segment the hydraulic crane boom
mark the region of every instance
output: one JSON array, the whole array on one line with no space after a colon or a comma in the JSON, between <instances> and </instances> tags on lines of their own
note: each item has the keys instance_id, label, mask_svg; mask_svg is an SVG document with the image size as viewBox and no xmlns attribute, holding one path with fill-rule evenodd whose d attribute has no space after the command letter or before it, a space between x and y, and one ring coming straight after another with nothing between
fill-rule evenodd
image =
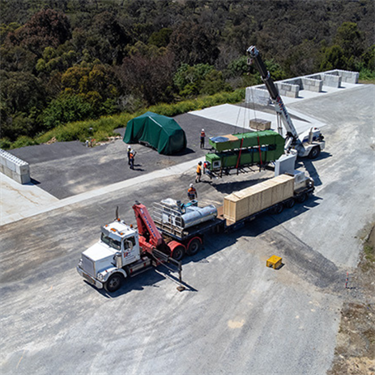
<instances>
[{"instance_id":1,"label":"hydraulic crane boom","mask_svg":"<svg viewBox=\"0 0 375 375\"><path fill-rule=\"evenodd\" d=\"M156 227L154 222L149 213L146 207L142 204L136 202L136 204L132 206L133 210L134 210L138 228L138 232L142 237L146 238L148 243L155 247L160 246L163 242L162 236Z\"/></svg>"},{"instance_id":2,"label":"hydraulic crane boom","mask_svg":"<svg viewBox=\"0 0 375 375\"><path fill-rule=\"evenodd\" d=\"M286 134L285 150L289 153L291 148L295 148L297 151L299 156L308 156L311 158L317 157L322 149L324 149L324 144L323 137L318 128L311 128L309 132L300 136L298 134L289 114L269 73L267 70L259 52L255 46L251 46L246 50L254 62L256 67L260 74L262 79L266 86L272 100L275 105L275 109L278 116L280 116L287 133ZM318 142L312 142L316 140Z\"/></svg>"}]
</instances>

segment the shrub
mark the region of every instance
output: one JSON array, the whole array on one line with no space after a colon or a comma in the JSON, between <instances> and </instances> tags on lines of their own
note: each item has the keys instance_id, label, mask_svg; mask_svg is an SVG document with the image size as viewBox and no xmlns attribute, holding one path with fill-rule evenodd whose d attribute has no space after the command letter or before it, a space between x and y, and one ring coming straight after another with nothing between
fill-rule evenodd
<instances>
[{"instance_id":1,"label":"shrub","mask_svg":"<svg viewBox=\"0 0 375 375\"><path fill-rule=\"evenodd\" d=\"M19 148L28 146L40 144L37 141L27 136L20 136L11 146L12 149L17 148Z\"/></svg>"},{"instance_id":2,"label":"shrub","mask_svg":"<svg viewBox=\"0 0 375 375\"><path fill-rule=\"evenodd\" d=\"M1 138L3 139L0 139L0 148L5 150L10 149L10 148L12 144L12 142L5 138Z\"/></svg>"}]
</instances>

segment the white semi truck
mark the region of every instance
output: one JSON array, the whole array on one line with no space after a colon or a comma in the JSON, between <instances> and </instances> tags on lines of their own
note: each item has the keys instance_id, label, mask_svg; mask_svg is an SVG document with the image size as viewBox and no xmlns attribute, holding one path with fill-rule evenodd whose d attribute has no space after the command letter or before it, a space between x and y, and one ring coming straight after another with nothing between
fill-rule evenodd
<instances>
[{"instance_id":1,"label":"white semi truck","mask_svg":"<svg viewBox=\"0 0 375 375\"><path fill-rule=\"evenodd\" d=\"M247 211L243 210L244 200L233 200L232 195L224 198L224 205L218 209L214 206L198 207L195 201L192 205L183 205L178 201L168 198L155 205L154 220L144 205L138 202L132 206L137 222L137 230L117 217L113 222L102 227L99 242L83 252L77 268L78 273L88 282L99 289L105 288L107 292L112 293L120 288L124 279L131 277L152 266L156 267L161 264L170 264L173 270L177 270L181 281L181 260L185 254L193 255L199 252L202 247L204 236L210 232L218 233L237 229L258 216L270 211L278 214L285 208L290 208L297 202L304 202L314 190L313 180L300 172L287 177L283 175L243 190L237 193L245 200L248 195L255 199L257 206L256 210L248 204ZM234 211L236 216L231 217Z\"/></svg>"}]
</instances>

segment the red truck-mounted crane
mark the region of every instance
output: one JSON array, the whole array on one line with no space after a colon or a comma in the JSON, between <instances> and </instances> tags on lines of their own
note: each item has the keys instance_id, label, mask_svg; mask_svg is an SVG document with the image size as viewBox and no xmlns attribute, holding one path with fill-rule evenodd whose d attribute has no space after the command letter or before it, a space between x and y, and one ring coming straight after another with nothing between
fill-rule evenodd
<instances>
[{"instance_id":1,"label":"red truck-mounted crane","mask_svg":"<svg viewBox=\"0 0 375 375\"><path fill-rule=\"evenodd\" d=\"M197 254L202 247L204 235L210 232L218 233L227 230L235 230L264 213L270 211L280 213L284 207L292 207L295 201L302 202L314 191L313 181L301 172L288 177L278 176L266 183L257 184L252 191L242 190L247 194L261 194L262 199L258 201L256 207L247 204L248 212L241 207L246 204L239 200L238 196L231 197L233 194L224 198L223 214L218 215L218 211L214 205L198 207L197 202L192 201L185 205L178 201L169 198L154 204L153 218L143 204L136 202L132 207L134 211L137 224L137 230L119 219L117 213L115 221L102 227L100 241L83 252L77 268L78 273L88 282L100 289L104 287L109 293L114 292L120 288L124 279L135 275L152 266L172 264L172 269L177 268L181 282L181 260L185 254L192 255ZM283 183L288 183L288 189L281 187Z\"/></svg>"}]
</instances>

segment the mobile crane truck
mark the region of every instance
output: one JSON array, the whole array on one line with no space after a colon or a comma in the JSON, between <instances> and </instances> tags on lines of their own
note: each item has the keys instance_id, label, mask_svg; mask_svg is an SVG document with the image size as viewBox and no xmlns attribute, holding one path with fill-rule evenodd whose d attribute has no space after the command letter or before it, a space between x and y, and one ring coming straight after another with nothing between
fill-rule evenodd
<instances>
[{"instance_id":1,"label":"mobile crane truck","mask_svg":"<svg viewBox=\"0 0 375 375\"><path fill-rule=\"evenodd\" d=\"M263 80L270 95L271 99L275 106L275 109L283 124L286 130L286 135L285 148L286 152L290 152L291 149L295 149L299 157L308 157L311 159L315 159L325 147L325 143L324 138L319 129L315 127L311 127L310 129L298 135L290 116L269 73L267 70L259 52L255 46L250 46L247 51L253 61Z\"/></svg>"},{"instance_id":2,"label":"mobile crane truck","mask_svg":"<svg viewBox=\"0 0 375 375\"><path fill-rule=\"evenodd\" d=\"M280 213L284 207L288 208L293 206L296 202L304 202L314 190L314 182L302 172L295 171L294 174L278 176L225 197L223 206L218 209L213 205L199 208L196 201L185 205L178 201L169 198L154 204L154 220L143 204L136 202L132 207L134 211L137 223L137 230L119 219L116 212L116 218L113 222L102 227L100 241L81 253L81 258L77 267L77 271L85 280L99 289L105 288L107 292L112 293L120 288L125 278L134 276L150 267L168 263L177 268L181 282L181 260L185 254L194 255L201 250L205 234L210 232L219 233L224 231L235 230L264 213L271 211L275 213Z\"/></svg>"}]
</instances>

